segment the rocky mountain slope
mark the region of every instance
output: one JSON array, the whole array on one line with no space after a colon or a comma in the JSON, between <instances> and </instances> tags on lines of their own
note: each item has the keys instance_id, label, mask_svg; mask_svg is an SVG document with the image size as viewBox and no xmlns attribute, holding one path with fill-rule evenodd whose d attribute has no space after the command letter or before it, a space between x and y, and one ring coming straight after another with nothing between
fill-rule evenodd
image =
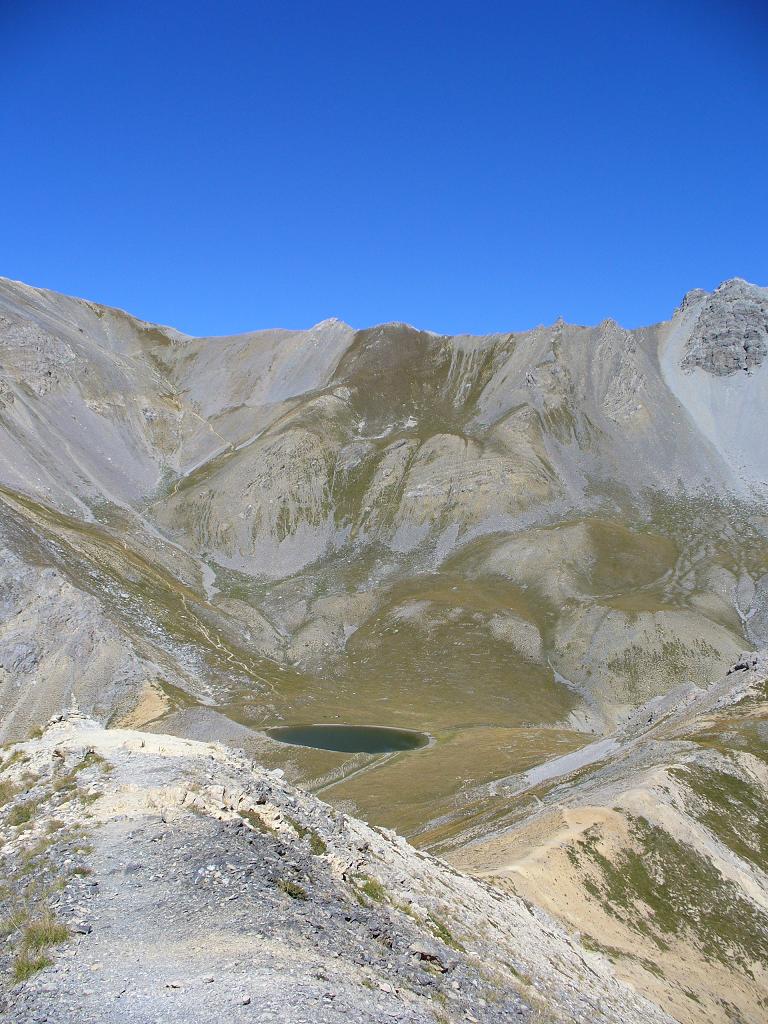
<instances>
[{"instance_id":1,"label":"rocky mountain slope","mask_svg":"<svg viewBox=\"0 0 768 1024\"><path fill-rule=\"evenodd\" d=\"M258 821L238 825L237 806L172 810L161 840L146 820L134 833L116 808L131 790L174 791L213 755L217 780L197 781L206 792L230 771L242 790L261 780L307 809L313 830L323 816L359 834L360 816L491 880L484 888L373 829L406 859L397 879L363 866L377 885L414 887L418 923L386 897L388 935L440 938L430 912L462 935L476 922L459 891L504 907L502 952L482 947L499 971L503 1013L529 1015L536 996L566 1021L604 1006L605 1020L635 1020L630 986L681 1021L750 1022L765 1011L764 879L761 808L765 783L762 697L738 689L739 672L711 688L748 651L768 645L768 291L734 278L711 293L690 291L670 319L640 330L556 324L514 334L445 337L397 323L359 330L332 320L305 331L271 330L224 338L194 338L105 307L0 278L0 742L26 741L33 768L9 764L8 815L26 803L16 789L26 786L69 825L84 811L76 781L59 793L50 741L91 745L116 765L93 805L95 860L84 863L69 829L49 849L96 875L111 901L104 922L75 943L111 969L104 988L87 984L73 954L13 995L13 1013L44 1015L50 993L81 992L95 1021L106 992L132 1021L174 1014L173 999L197 1002L205 985L163 986L205 976L204 949L157 950L149 988L124 1010L113 955L121 942L133 957L150 957L147 937L129 934L116 909L124 895L109 874L108 859L158 864L127 901L160 930L162 902L174 885L190 897L172 908L253 951L254 929L235 935L211 892L196 903L182 854L189 850L227 877L214 850L223 843L244 879ZM362 938L366 914L326 932L323 958L342 953L324 1020L354 996L375 1021L383 1000L404 1019L499 1019L492 997L452 998L481 976L443 973L430 1003L414 980L413 949ZM329 902L346 900L350 884L275 817L285 853L259 848L259 898L242 882L249 918L277 931L257 1003L265 1015L303 1014L276 994L282 954L298 941L309 964L307 902L275 889L277 860L292 859ZM417 751L374 754L286 746L265 731L270 726L315 722L392 726L424 732L429 742ZM7 827L4 850L14 873L32 860L27 820ZM75 874L56 897L71 933L90 876ZM63 724L33 742L27 737L74 700L93 723ZM241 961L222 955L215 968L237 994L246 983ZM360 974L345 927L353 925L378 975ZM444 917L417 886L418 863L444 898ZM301 991L313 1000L326 983L296 966ZM34 954L20 925L11 929L10 952ZM220 741L264 766L205 747L196 742ZM668 891L673 910L647 902L659 886ZM512 889L562 922L524 910ZM680 876L698 878L691 895L672 884ZM556 945L524 959L546 932ZM726 903L748 924L730 932ZM265 775L277 769L313 797ZM737 847L733 823L747 821L748 837ZM589 1011L565 995L592 991ZM567 979L559 989L549 968L557 961ZM759 689L759 664L747 674Z\"/></svg>"},{"instance_id":2,"label":"rocky mountain slope","mask_svg":"<svg viewBox=\"0 0 768 1024\"><path fill-rule=\"evenodd\" d=\"M106 730L76 714L49 726L41 737L8 750L2 768L6 842L2 849L5 946L2 954L17 981L0 996L4 1020L69 1022L250 1021L458 1021L493 1022L557 1020L661 1024L670 1018L614 978L605 957L581 949L552 919L515 896L502 894L409 847L393 833L372 828L291 787L278 772L266 772L220 746L125 730ZM44 967L24 984L30 965Z\"/></svg>"},{"instance_id":3,"label":"rocky mountain slope","mask_svg":"<svg viewBox=\"0 0 768 1024\"><path fill-rule=\"evenodd\" d=\"M613 735L517 777L498 781L484 791L468 794L464 814L456 817L460 835L445 822L433 823L433 847L455 849L454 863L542 906L581 933L583 943L608 955L622 976L681 1021L702 1024L712 1021L757 1021L766 1017L768 998L768 655L743 658L723 680L703 690L687 685L647 704Z\"/></svg>"},{"instance_id":4,"label":"rocky mountain slope","mask_svg":"<svg viewBox=\"0 0 768 1024\"><path fill-rule=\"evenodd\" d=\"M265 746L258 727L290 717L369 721L373 703L392 724L438 731L487 724L476 707L494 706L494 726L603 730L682 673L698 682L715 678L747 647L766 641L768 574L764 447L768 291L734 279L713 293L691 292L670 321L632 332L609 320L591 329L559 323L514 335L442 337L395 323L360 332L331 320L308 331L263 331L231 338L195 339L108 308L3 280L0 284L0 543L6 553L0 641L1 735L18 738L71 693L101 718L174 716L174 731L205 721L209 736L250 729L253 750ZM75 603L79 608L64 645L45 643ZM469 708L460 708L468 677L475 688Z\"/></svg>"}]
</instances>

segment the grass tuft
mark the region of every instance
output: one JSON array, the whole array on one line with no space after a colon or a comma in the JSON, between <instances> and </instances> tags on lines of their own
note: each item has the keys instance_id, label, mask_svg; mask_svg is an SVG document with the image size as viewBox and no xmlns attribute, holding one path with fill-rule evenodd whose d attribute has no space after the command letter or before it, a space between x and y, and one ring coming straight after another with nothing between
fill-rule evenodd
<instances>
[{"instance_id":1,"label":"grass tuft","mask_svg":"<svg viewBox=\"0 0 768 1024\"><path fill-rule=\"evenodd\" d=\"M25 908L21 907L12 911L0 920L0 937L5 937L9 936L24 926L28 919L28 913Z\"/></svg>"},{"instance_id":2,"label":"grass tuft","mask_svg":"<svg viewBox=\"0 0 768 1024\"><path fill-rule=\"evenodd\" d=\"M411 905L404 902L395 902L394 907L417 922L421 920L418 915Z\"/></svg>"},{"instance_id":3,"label":"grass tuft","mask_svg":"<svg viewBox=\"0 0 768 1024\"><path fill-rule=\"evenodd\" d=\"M363 880L359 886L359 890L371 899L377 902L383 902L387 900L387 893L385 888L378 880L366 875L358 876Z\"/></svg>"},{"instance_id":4,"label":"grass tuft","mask_svg":"<svg viewBox=\"0 0 768 1024\"><path fill-rule=\"evenodd\" d=\"M8 815L8 824L15 827L22 825L30 821L33 817L35 806L33 802L29 802L18 804L11 808Z\"/></svg>"},{"instance_id":5,"label":"grass tuft","mask_svg":"<svg viewBox=\"0 0 768 1024\"><path fill-rule=\"evenodd\" d=\"M71 792L77 788L77 784L76 775L72 772L60 776L53 781L52 786L53 793Z\"/></svg>"},{"instance_id":6,"label":"grass tuft","mask_svg":"<svg viewBox=\"0 0 768 1024\"><path fill-rule=\"evenodd\" d=\"M321 856L327 853L328 848L326 843L318 833L310 829L309 832L309 842L313 854L317 856Z\"/></svg>"},{"instance_id":7,"label":"grass tuft","mask_svg":"<svg viewBox=\"0 0 768 1024\"><path fill-rule=\"evenodd\" d=\"M81 792L79 795L81 802L87 805L93 803L103 795L103 790L94 790L89 792Z\"/></svg>"},{"instance_id":8,"label":"grass tuft","mask_svg":"<svg viewBox=\"0 0 768 1024\"><path fill-rule=\"evenodd\" d=\"M22 950L15 958L12 964L11 971L11 975L14 983L19 983L27 980L39 971L53 964L50 958L43 954L32 954L26 951Z\"/></svg>"},{"instance_id":9,"label":"grass tuft","mask_svg":"<svg viewBox=\"0 0 768 1024\"><path fill-rule=\"evenodd\" d=\"M29 762L30 758L24 751L17 749L4 761L0 767L0 771L4 771L15 764L23 765Z\"/></svg>"},{"instance_id":10,"label":"grass tuft","mask_svg":"<svg viewBox=\"0 0 768 1024\"><path fill-rule=\"evenodd\" d=\"M255 830L264 834L275 835L275 829L266 822L258 813L251 809L247 809L239 812L240 816Z\"/></svg>"},{"instance_id":11,"label":"grass tuft","mask_svg":"<svg viewBox=\"0 0 768 1024\"><path fill-rule=\"evenodd\" d=\"M23 932L22 941L23 947L28 950L40 951L65 941L69 934L68 929L49 912L46 912L38 918L29 922Z\"/></svg>"},{"instance_id":12,"label":"grass tuft","mask_svg":"<svg viewBox=\"0 0 768 1024\"><path fill-rule=\"evenodd\" d=\"M293 899L302 900L306 901L308 897L306 890L298 884L292 881L283 879L279 879L277 883L279 889Z\"/></svg>"},{"instance_id":13,"label":"grass tuft","mask_svg":"<svg viewBox=\"0 0 768 1024\"><path fill-rule=\"evenodd\" d=\"M300 839L307 838L309 842L313 854L320 856L327 852L327 845L319 834L311 827L305 826L292 817L285 815L285 819L297 834Z\"/></svg>"},{"instance_id":14,"label":"grass tuft","mask_svg":"<svg viewBox=\"0 0 768 1024\"><path fill-rule=\"evenodd\" d=\"M465 952L465 948L452 934L445 922L433 914L429 914L429 925L435 935L446 945L453 949L461 952Z\"/></svg>"},{"instance_id":15,"label":"grass tuft","mask_svg":"<svg viewBox=\"0 0 768 1024\"><path fill-rule=\"evenodd\" d=\"M109 772L113 771L113 765L105 758L95 750L89 749L77 766L76 764L74 771L77 772L92 766L96 766L105 772Z\"/></svg>"},{"instance_id":16,"label":"grass tuft","mask_svg":"<svg viewBox=\"0 0 768 1024\"><path fill-rule=\"evenodd\" d=\"M4 806L18 794L19 790L17 786L7 781L0 781L0 807Z\"/></svg>"}]
</instances>

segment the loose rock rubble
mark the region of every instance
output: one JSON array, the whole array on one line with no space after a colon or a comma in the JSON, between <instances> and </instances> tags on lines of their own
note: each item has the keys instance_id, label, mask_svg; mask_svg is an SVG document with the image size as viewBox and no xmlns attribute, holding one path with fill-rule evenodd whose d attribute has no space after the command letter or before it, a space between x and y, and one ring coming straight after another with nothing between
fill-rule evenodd
<instances>
[{"instance_id":1,"label":"loose rock rubble","mask_svg":"<svg viewBox=\"0 0 768 1024\"><path fill-rule=\"evenodd\" d=\"M266 772L220 746L123 730L106 730L75 714L49 726L42 737L15 748L1 777L18 790L2 810L7 840L2 852L5 869L15 878L15 893L4 893L5 919L24 901L66 928L66 935L44 949L50 964L4 991L0 1004L4 1021L66 1024L246 1021L304 1022L467 1021L482 1024L533 1020L543 1008L554 1021L657 1023L670 1018L613 978L606 960L581 948L553 920L514 897L501 894L409 846L392 832L370 828L288 785L279 772ZM63 837L37 854L45 860L49 883L32 891L14 867L57 817ZM13 971L29 938L29 925L19 921L6 942L6 967ZM35 808L24 830L14 825L21 803Z\"/></svg>"}]
</instances>

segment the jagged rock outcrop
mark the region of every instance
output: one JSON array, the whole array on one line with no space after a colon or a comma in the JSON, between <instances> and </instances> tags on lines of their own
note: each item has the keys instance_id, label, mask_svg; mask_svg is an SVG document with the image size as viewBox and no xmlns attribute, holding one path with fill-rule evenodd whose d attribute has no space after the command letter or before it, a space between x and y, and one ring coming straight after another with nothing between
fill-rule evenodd
<instances>
[{"instance_id":1,"label":"jagged rock outcrop","mask_svg":"<svg viewBox=\"0 0 768 1024\"><path fill-rule=\"evenodd\" d=\"M698 367L718 376L726 376L741 371L750 372L760 366L768 353L768 291L756 289L744 281L736 279L725 283L707 298L687 346L687 351L682 363L684 370Z\"/></svg>"}]
</instances>

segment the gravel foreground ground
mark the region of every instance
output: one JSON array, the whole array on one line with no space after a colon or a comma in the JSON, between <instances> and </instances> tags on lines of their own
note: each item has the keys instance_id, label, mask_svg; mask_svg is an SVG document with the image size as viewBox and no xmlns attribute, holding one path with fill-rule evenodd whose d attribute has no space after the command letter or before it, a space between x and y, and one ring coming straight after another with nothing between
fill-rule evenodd
<instances>
[{"instance_id":1,"label":"gravel foreground ground","mask_svg":"<svg viewBox=\"0 0 768 1024\"><path fill-rule=\"evenodd\" d=\"M503 894L410 847L402 838L343 815L221 746L124 730L107 730L74 714L50 725L41 737L7 750L0 777L4 791L2 856L5 987L0 1000L3 1021L61 1024L197 1022L459 1022L663 1022L671 1018L612 977L608 961L583 949L549 917L515 897Z\"/></svg>"}]
</instances>

